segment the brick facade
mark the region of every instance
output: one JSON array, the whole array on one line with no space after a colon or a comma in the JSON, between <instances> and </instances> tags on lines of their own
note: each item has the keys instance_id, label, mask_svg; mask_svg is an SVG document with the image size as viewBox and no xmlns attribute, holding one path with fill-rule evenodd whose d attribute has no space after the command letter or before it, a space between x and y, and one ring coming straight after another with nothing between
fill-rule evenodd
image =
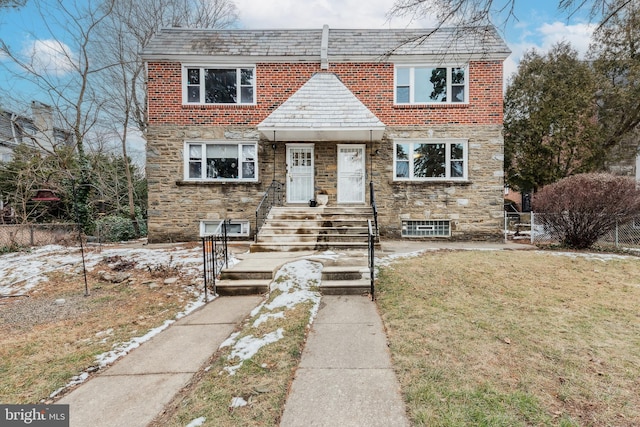
<instances>
[{"instance_id":1,"label":"brick facade","mask_svg":"<svg viewBox=\"0 0 640 427\"><path fill-rule=\"evenodd\" d=\"M382 235L398 237L402 220L444 219L451 221L451 239L472 239L497 240L501 238L503 198L502 76L502 60L470 61L468 69L469 103L421 106L394 106L394 64L382 62L330 64L329 71L335 73L349 90L387 126L382 142L360 142L367 145L367 180L374 181ZM286 163L284 142L276 142L275 151L270 141L261 140L257 125L294 93L316 72L320 71L320 63L256 63L256 105L246 106L209 105L205 106L182 105L182 64L178 62L149 61L148 65L149 127L147 138L147 174L149 190L149 242L195 240L199 235L200 220L226 218L251 221L252 232L255 225L255 210L272 178L284 182ZM399 182L393 180L393 138L468 138L468 180L464 182ZM184 141L258 141L259 181L254 183L184 182ZM345 142L315 142L315 187L328 190L331 204L336 202L336 177L337 145Z\"/></svg>"}]
</instances>

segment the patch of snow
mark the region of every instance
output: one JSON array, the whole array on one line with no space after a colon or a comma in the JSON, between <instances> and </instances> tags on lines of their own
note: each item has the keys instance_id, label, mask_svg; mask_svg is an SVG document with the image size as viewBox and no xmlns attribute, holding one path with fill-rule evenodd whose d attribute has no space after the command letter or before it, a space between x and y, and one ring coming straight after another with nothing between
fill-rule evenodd
<instances>
[{"instance_id":1,"label":"patch of snow","mask_svg":"<svg viewBox=\"0 0 640 427\"><path fill-rule=\"evenodd\" d=\"M576 258L580 258L588 260L600 261L605 262L615 260L636 259L637 257L633 256L602 253L585 253L565 252L561 252L537 251L537 253L550 254L556 256L563 256L576 259Z\"/></svg>"},{"instance_id":2,"label":"patch of snow","mask_svg":"<svg viewBox=\"0 0 640 427\"><path fill-rule=\"evenodd\" d=\"M231 353L228 357L228 360L240 359L240 364L232 367L226 367L223 369L233 376L237 370L241 367L243 362L250 359L252 357L263 347L267 345L278 341L284 337L284 330L281 328L273 332L266 334L262 338L257 338L252 335L250 335L243 337L236 342Z\"/></svg>"},{"instance_id":3,"label":"patch of snow","mask_svg":"<svg viewBox=\"0 0 640 427\"><path fill-rule=\"evenodd\" d=\"M240 397L233 397L231 403L229 407L232 408L242 407L247 405L248 403L244 398Z\"/></svg>"},{"instance_id":4,"label":"patch of snow","mask_svg":"<svg viewBox=\"0 0 640 427\"><path fill-rule=\"evenodd\" d=\"M264 302L261 303L250 312L250 317L255 317L262 309L266 302L262 301Z\"/></svg>"},{"instance_id":5,"label":"patch of snow","mask_svg":"<svg viewBox=\"0 0 640 427\"><path fill-rule=\"evenodd\" d=\"M219 348L221 348L231 346L235 344L237 336L241 333L239 332L233 332L226 340L220 344Z\"/></svg>"},{"instance_id":6,"label":"patch of snow","mask_svg":"<svg viewBox=\"0 0 640 427\"><path fill-rule=\"evenodd\" d=\"M283 310L279 312L273 313L265 313L263 314L254 321L253 326L255 328L256 328L261 324L266 322L271 319L284 318L285 318L285 314Z\"/></svg>"},{"instance_id":7,"label":"patch of snow","mask_svg":"<svg viewBox=\"0 0 640 427\"><path fill-rule=\"evenodd\" d=\"M79 375L72 377L69 383L68 383L63 387L60 388L51 393L49 397L52 398L67 388L70 387L80 384L84 382L88 379L90 373L84 372Z\"/></svg>"},{"instance_id":8,"label":"patch of snow","mask_svg":"<svg viewBox=\"0 0 640 427\"><path fill-rule=\"evenodd\" d=\"M199 427L203 425L206 420L206 417L199 417L189 422L186 427Z\"/></svg>"}]
</instances>

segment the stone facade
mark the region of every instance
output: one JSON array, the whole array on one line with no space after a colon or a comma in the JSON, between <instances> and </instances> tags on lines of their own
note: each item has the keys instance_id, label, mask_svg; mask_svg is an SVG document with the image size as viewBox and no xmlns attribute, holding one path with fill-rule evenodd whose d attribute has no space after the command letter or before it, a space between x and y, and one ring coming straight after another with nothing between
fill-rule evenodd
<instances>
[{"instance_id":1,"label":"stone facade","mask_svg":"<svg viewBox=\"0 0 640 427\"><path fill-rule=\"evenodd\" d=\"M451 220L451 240L498 240L502 238L503 204L503 140L500 125L436 125L423 128L393 127L387 129L383 141L371 144L366 142L367 181L373 180L382 236L400 237L402 220ZM263 141L258 144L259 181L254 183L185 182L182 178L184 174L184 142L195 140L257 140L257 130L244 128L223 128L207 126L155 126L150 129L148 137L147 172L149 191L149 238L151 242L184 241L198 239L200 221L228 219L249 221L254 231L256 207L273 179L284 183L286 167L285 143L276 142L274 151L272 143ZM424 182L393 181L393 138L406 138L464 138L469 140L468 181ZM337 142L314 142L315 168L314 182L316 190L325 190L329 196L329 205L336 204L337 154Z\"/></svg>"}]
</instances>

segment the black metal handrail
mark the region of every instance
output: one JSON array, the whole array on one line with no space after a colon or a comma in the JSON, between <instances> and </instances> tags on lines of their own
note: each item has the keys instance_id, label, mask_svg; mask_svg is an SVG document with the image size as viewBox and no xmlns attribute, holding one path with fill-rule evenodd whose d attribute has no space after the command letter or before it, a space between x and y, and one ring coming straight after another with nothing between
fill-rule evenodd
<instances>
[{"instance_id":1,"label":"black metal handrail","mask_svg":"<svg viewBox=\"0 0 640 427\"><path fill-rule=\"evenodd\" d=\"M264 223L270 211L273 206L283 206L283 184L274 180L270 185L264 195L256 210L256 226L255 237L257 240L257 235Z\"/></svg>"},{"instance_id":2,"label":"black metal handrail","mask_svg":"<svg viewBox=\"0 0 640 427\"><path fill-rule=\"evenodd\" d=\"M371 220L369 218L368 223L368 263L370 278L370 290L372 301L375 301L375 250L376 234L375 236Z\"/></svg>"},{"instance_id":3,"label":"black metal handrail","mask_svg":"<svg viewBox=\"0 0 640 427\"><path fill-rule=\"evenodd\" d=\"M202 237L204 266L204 292L205 302L208 302L208 291L211 286L212 294L216 296L216 279L219 275L223 267L228 268L228 239L227 226L231 220L223 220L216 229L213 234Z\"/></svg>"},{"instance_id":4,"label":"black metal handrail","mask_svg":"<svg viewBox=\"0 0 640 427\"><path fill-rule=\"evenodd\" d=\"M377 206L375 201L375 197L373 181L370 181L369 185L370 191L370 202L372 209L375 227L375 235L377 239L379 236L378 217L378 213Z\"/></svg>"}]
</instances>

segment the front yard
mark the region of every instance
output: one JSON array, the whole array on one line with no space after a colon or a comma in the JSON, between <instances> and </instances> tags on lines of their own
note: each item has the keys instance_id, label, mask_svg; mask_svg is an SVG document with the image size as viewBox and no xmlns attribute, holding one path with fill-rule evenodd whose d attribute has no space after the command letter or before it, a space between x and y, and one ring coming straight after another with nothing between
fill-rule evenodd
<instances>
[{"instance_id":1,"label":"front yard","mask_svg":"<svg viewBox=\"0 0 640 427\"><path fill-rule=\"evenodd\" d=\"M439 251L400 261L382 269L378 285L378 303L386 326L394 364L413 425L436 426L529 426L533 425L572 426L640 426L640 258L530 251L468 252L449 252Z\"/></svg>"},{"instance_id":2,"label":"front yard","mask_svg":"<svg viewBox=\"0 0 640 427\"><path fill-rule=\"evenodd\" d=\"M377 303L386 327L392 356L412 425L439 426L481 425L492 426L640 426L640 258L600 254L576 254L545 251L435 251L404 259L382 260L377 286ZM83 283L77 261L43 274L49 279L24 286L0 302L0 401L4 403L33 403L57 400L56 390L83 380L118 355L119 350L163 327L202 302L201 287L201 249L194 247L89 254L91 296L83 297ZM304 341L314 303L308 301L295 307L256 311L236 337L268 336L281 328L284 339L259 349L230 375L224 373L233 362L233 348L221 348L189 386L180 393L153 425L186 425L190 420L205 419L218 425L277 425ZM12 254L0 256L0 275L5 282L19 273L15 271L27 261L2 262ZM294 289L286 276L280 276L266 306ZM100 270L113 274L118 270L132 274L127 280L112 284ZM39 270L66 262L49 253ZM304 267L295 267L297 273L304 273Z\"/></svg>"}]
</instances>

